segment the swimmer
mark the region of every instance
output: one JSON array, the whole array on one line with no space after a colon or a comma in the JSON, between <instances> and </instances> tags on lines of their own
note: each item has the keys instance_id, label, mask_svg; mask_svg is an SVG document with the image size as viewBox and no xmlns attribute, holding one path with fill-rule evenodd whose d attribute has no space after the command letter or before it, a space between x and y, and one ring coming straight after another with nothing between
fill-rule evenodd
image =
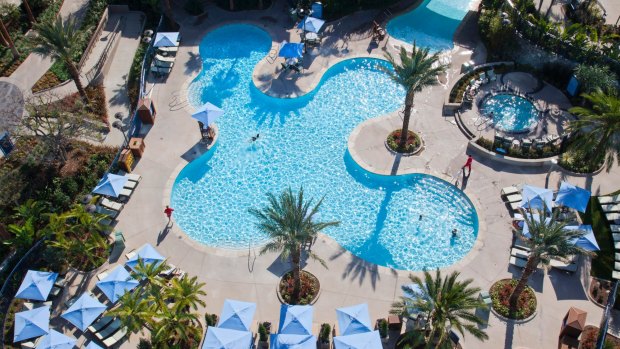
<instances>
[{"instance_id":1,"label":"swimmer","mask_svg":"<svg viewBox=\"0 0 620 349\"><path fill-rule=\"evenodd\" d=\"M419 220L422 220L423 216L424 215L419 215Z\"/></svg>"},{"instance_id":2,"label":"swimmer","mask_svg":"<svg viewBox=\"0 0 620 349\"><path fill-rule=\"evenodd\" d=\"M256 135L251 138L251 142L252 142L256 141L259 137L259 134Z\"/></svg>"},{"instance_id":3,"label":"swimmer","mask_svg":"<svg viewBox=\"0 0 620 349\"><path fill-rule=\"evenodd\" d=\"M456 228L452 230L452 236L453 238L457 237L457 233L458 231Z\"/></svg>"}]
</instances>

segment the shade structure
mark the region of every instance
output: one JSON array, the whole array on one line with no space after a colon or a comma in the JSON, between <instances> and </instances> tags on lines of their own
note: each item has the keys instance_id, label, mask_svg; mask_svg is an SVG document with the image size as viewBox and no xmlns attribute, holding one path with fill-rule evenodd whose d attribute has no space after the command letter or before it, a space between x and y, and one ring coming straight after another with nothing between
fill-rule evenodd
<instances>
[{"instance_id":1,"label":"shade structure","mask_svg":"<svg viewBox=\"0 0 620 349\"><path fill-rule=\"evenodd\" d=\"M150 244L144 244L126 263L126 265L133 269L137 266L140 259L142 259L144 264L147 265L153 263L160 263L166 259Z\"/></svg>"},{"instance_id":2,"label":"shade structure","mask_svg":"<svg viewBox=\"0 0 620 349\"><path fill-rule=\"evenodd\" d=\"M198 121L203 123L206 126L208 126L217 120L221 116L224 114L224 110L208 102L196 109L196 110L191 116Z\"/></svg>"},{"instance_id":3,"label":"shade structure","mask_svg":"<svg viewBox=\"0 0 620 349\"><path fill-rule=\"evenodd\" d=\"M61 314L61 317L67 320L79 329L83 331L89 326L105 311L107 307L96 299L85 293L79 297L71 307Z\"/></svg>"},{"instance_id":4,"label":"shade structure","mask_svg":"<svg viewBox=\"0 0 620 349\"><path fill-rule=\"evenodd\" d=\"M128 271L122 266L118 265L103 279L96 284L98 288L102 291L109 300L114 303L127 292L138 286L139 282L131 277Z\"/></svg>"},{"instance_id":5,"label":"shade structure","mask_svg":"<svg viewBox=\"0 0 620 349\"><path fill-rule=\"evenodd\" d=\"M256 310L256 304L254 303L226 299L222 309L217 327L237 330L242 331L250 331L250 327Z\"/></svg>"},{"instance_id":6,"label":"shade structure","mask_svg":"<svg viewBox=\"0 0 620 349\"><path fill-rule=\"evenodd\" d=\"M279 56L279 57L290 58L299 58L303 57L304 44L302 43L289 43L285 41L280 45Z\"/></svg>"},{"instance_id":7,"label":"shade structure","mask_svg":"<svg viewBox=\"0 0 620 349\"><path fill-rule=\"evenodd\" d=\"M46 300L59 274L52 272L46 272L29 270L23 280L15 296L16 298L42 301Z\"/></svg>"},{"instance_id":8,"label":"shade structure","mask_svg":"<svg viewBox=\"0 0 620 349\"><path fill-rule=\"evenodd\" d=\"M36 349L72 349L77 341L75 338L64 335L64 334L54 330L51 330L48 334L41 338L40 342L37 344Z\"/></svg>"},{"instance_id":9,"label":"shade structure","mask_svg":"<svg viewBox=\"0 0 620 349\"><path fill-rule=\"evenodd\" d=\"M563 228L566 230L579 230L584 232L585 234L578 238L573 239L575 245L584 249L588 251L597 251L601 249L598 244L591 225L580 225L578 226L567 226Z\"/></svg>"},{"instance_id":10,"label":"shade structure","mask_svg":"<svg viewBox=\"0 0 620 349\"><path fill-rule=\"evenodd\" d=\"M154 43L154 47L172 47L177 46L179 45L178 40L179 42L179 32L160 32L156 35Z\"/></svg>"},{"instance_id":11,"label":"shade structure","mask_svg":"<svg viewBox=\"0 0 620 349\"><path fill-rule=\"evenodd\" d=\"M282 304L281 306L279 326L279 333L287 334L310 335L312 334L312 329L313 307L309 305L292 305Z\"/></svg>"},{"instance_id":12,"label":"shade structure","mask_svg":"<svg viewBox=\"0 0 620 349\"><path fill-rule=\"evenodd\" d=\"M84 348L87 349L103 349L102 347L97 344L93 341L92 341Z\"/></svg>"},{"instance_id":13,"label":"shade structure","mask_svg":"<svg viewBox=\"0 0 620 349\"><path fill-rule=\"evenodd\" d=\"M562 182L555 201L556 205L560 205L572 208L577 210L581 212L585 212L587 208L591 196L591 192L587 190L573 185L567 182Z\"/></svg>"},{"instance_id":14,"label":"shade structure","mask_svg":"<svg viewBox=\"0 0 620 349\"><path fill-rule=\"evenodd\" d=\"M123 189L128 180L128 177L109 173L106 173L93 190L92 192L96 194L106 195L107 196L118 197Z\"/></svg>"},{"instance_id":15,"label":"shade structure","mask_svg":"<svg viewBox=\"0 0 620 349\"><path fill-rule=\"evenodd\" d=\"M252 333L248 331L241 331L215 327L208 327L202 347L202 349L250 349L253 341Z\"/></svg>"},{"instance_id":16,"label":"shade structure","mask_svg":"<svg viewBox=\"0 0 620 349\"><path fill-rule=\"evenodd\" d=\"M312 17L307 16L304 20L299 23L297 27L299 29L303 29L304 31L318 33L324 24L325 22L324 20Z\"/></svg>"},{"instance_id":17,"label":"shade structure","mask_svg":"<svg viewBox=\"0 0 620 349\"><path fill-rule=\"evenodd\" d=\"M50 307L48 306L41 307L26 311L20 312L15 314L14 335L14 342L22 341L27 339L41 336L49 333Z\"/></svg>"},{"instance_id":18,"label":"shade structure","mask_svg":"<svg viewBox=\"0 0 620 349\"><path fill-rule=\"evenodd\" d=\"M348 307L337 308L336 311L340 335L348 335L372 331L369 313L367 304L361 304Z\"/></svg>"},{"instance_id":19,"label":"shade structure","mask_svg":"<svg viewBox=\"0 0 620 349\"><path fill-rule=\"evenodd\" d=\"M280 334L270 334L270 349L316 349L317 341L315 336L311 335Z\"/></svg>"},{"instance_id":20,"label":"shade structure","mask_svg":"<svg viewBox=\"0 0 620 349\"><path fill-rule=\"evenodd\" d=\"M551 211L553 204L553 191L549 189L542 188L533 186L525 185L522 190L522 200L519 207L541 210L546 206L547 210Z\"/></svg>"},{"instance_id":21,"label":"shade structure","mask_svg":"<svg viewBox=\"0 0 620 349\"><path fill-rule=\"evenodd\" d=\"M367 332L344 336L337 336L333 338L335 349L383 349L379 333L378 331L373 331L371 332Z\"/></svg>"}]
</instances>

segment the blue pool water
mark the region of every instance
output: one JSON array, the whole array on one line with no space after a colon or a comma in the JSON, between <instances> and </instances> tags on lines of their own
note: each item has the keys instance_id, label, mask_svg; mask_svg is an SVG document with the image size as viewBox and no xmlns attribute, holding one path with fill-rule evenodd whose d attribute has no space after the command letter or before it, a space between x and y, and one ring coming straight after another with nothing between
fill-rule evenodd
<instances>
[{"instance_id":1,"label":"blue pool water","mask_svg":"<svg viewBox=\"0 0 620 349\"><path fill-rule=\"evenodd\" d=\"M453 35L468 11L471 0L424 0L421 4L412 10L389 21L387 25L387 31L391 36L410 44L416 41L417 46L430 48L433 51L451 50L453 47Z\"/></svg>"},{"instance_id":2,"label":"blue pool water","mask_svg":"<svg viewBox=\"0 0 620 349\"><path fill-rule=\"evenodd\" d=\"M480 107L480 111L484 116L489 117L493 112L493 124L496 129L511 133L523 133L528 132L536 126L540 119L540 114L532 102L525 98L511 93L503 93L485 98L482 102Z\"/></svg>"},{"instance_id":3,"label":"blue pool water","mask_svg":"<svg viewBox=\"0 0 620 349\"><path fill-rule=\"evenodd\" d=\"M377 65L386 64L383 60L367 59L347 60L330 68L317 89L305 96L293 99L279 99L266 96L255 88L251 79L253 68L269 51L272 40L261 29L246 25L228 25L207 34L199 47L204 69L189 88L190 103L197 106L209 100L227 112L217 122L220 134L216 147L190 163L181 171L174 184L171 201L177 223L191 238L211 246L242 249L266 243L267 238L255 229L255 218L248 213L248 208L265 206L267 192L278 194L289 186L296 190L302 185L309 197L325 197L319 216L320 221L339 220L342 225L324 231L352 253L372 263L399 269L415 270L447 266L461 259L472 247L476 239L478 223L474 207L465 195L455 187L435 177L419 174L394 177L371 174L358 166L347 153L347 140L351 131L362 121L397 109L403 101L404 93ZM252 144L249 139L258 132L261 136ZM458 237L452 238L452 229L458 229Z\"/></svg>"}]
</instances>

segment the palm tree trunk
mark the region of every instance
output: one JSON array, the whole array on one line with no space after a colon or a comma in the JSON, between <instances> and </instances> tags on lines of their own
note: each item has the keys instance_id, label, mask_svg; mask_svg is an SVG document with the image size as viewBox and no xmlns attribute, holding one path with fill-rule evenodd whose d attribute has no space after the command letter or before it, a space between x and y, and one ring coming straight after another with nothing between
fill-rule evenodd
<instances>
[{"instance_id":1,"label":"palm tree trunk","mask_svg":"<svg viewBox=\"0 0 620 349\"><path fill-rule=\"evenodd\" d=\"M20 54L11 38L7 29L2 20L0 18L0 31L5 40L10 48L14 58L14 60L17 60L20 56Z\"/></svg>"},{"instance_id":2,"label":"palm tree trunk","mask_svg":"<svg viewBox=\"0 0 620 349\"><path fill-rule=\"evenodd\" d=\"M404 112L402 129L401 136L399 143L399 147L402 151L405 148L408 137L408 132L411 113L413 106L414 96L414 92L410 89L407 93L405 101L405 108Z\"/></svg>"},{"instance_id":3,"label":"palm tree trunk","mask_svg":"<svg viewBox=\"0 0 620 349\"><path fill-rule=\"evenodd\" d=\"M300 244L296 249L294 253L291 254L291 260L293 267L293 275L294 283L293 288L292 303L296 305L299 301L301 286L301 271L300 264L301 248Z\"/></svg>"},{"instance_id":4,"label":"palm tree trunk","mask_svg":"<svg viewBox=\"0 0 620 349\"><path fill-rule=\"evenodd\" d=\"M71 61L65 61L65 63L73 80L74 80L76 87L83 101L88 105L90 104L89 101L88 97L81 81L80 75L78 70L74 63Z\"/></svg>"},{"instance_id":5,"label":"palm tree trunk","mask_svg":"<svg viewBox=\"0 0 620 349\"><path fill-rule=\"evenodd\" d=\"M509 301L510 309L510 313L515 313L517 309L518 301L522 293L527 285L529 278L533 273L536 269L539 262L538 258L530 257L527 262L526 266L517 285L510 296Z\"/></svg>"},{"instance_id":6,"label":"palm tree trunk","mask_svg":"<svg viewBox=\"0 0 620 349\"><path fill-rule=\"evenodd\" d=\"M30 6L28 2L28 0L23 0L23 3L27 13L29 20L31 23L32 24L36 21L32 13Z\"/></svg>"}]
</instances>

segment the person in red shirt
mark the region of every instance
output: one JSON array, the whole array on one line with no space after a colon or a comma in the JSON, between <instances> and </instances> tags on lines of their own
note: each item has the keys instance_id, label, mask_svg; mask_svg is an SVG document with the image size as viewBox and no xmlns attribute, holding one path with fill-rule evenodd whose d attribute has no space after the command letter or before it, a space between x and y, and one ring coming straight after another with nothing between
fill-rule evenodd
<instances>
[{"instance_id":1,"label":"person in red shirt","mask_svg":"<svg viewBox=\"0 0 620 349\"><path fill-rule=\"evenodd\" d=\"M465 165L462 167L463 173L466 167L468 170L467 176L469 176L471 173L471 166L473 162L473 157L470 155L468 155L468 158L465 164Z\"/></svg>"},{"instance_id":2,"label":"person in red shirt","mask_svg":"<svg viewBox=\"0 0 620 349\"><path fill-rule=\"evenodd\" d=\"M174 209L166 205L164 212L168 218L168 223L172 222L171 221L172 214L174 210Z\"/></svg>"}]
</instances>

